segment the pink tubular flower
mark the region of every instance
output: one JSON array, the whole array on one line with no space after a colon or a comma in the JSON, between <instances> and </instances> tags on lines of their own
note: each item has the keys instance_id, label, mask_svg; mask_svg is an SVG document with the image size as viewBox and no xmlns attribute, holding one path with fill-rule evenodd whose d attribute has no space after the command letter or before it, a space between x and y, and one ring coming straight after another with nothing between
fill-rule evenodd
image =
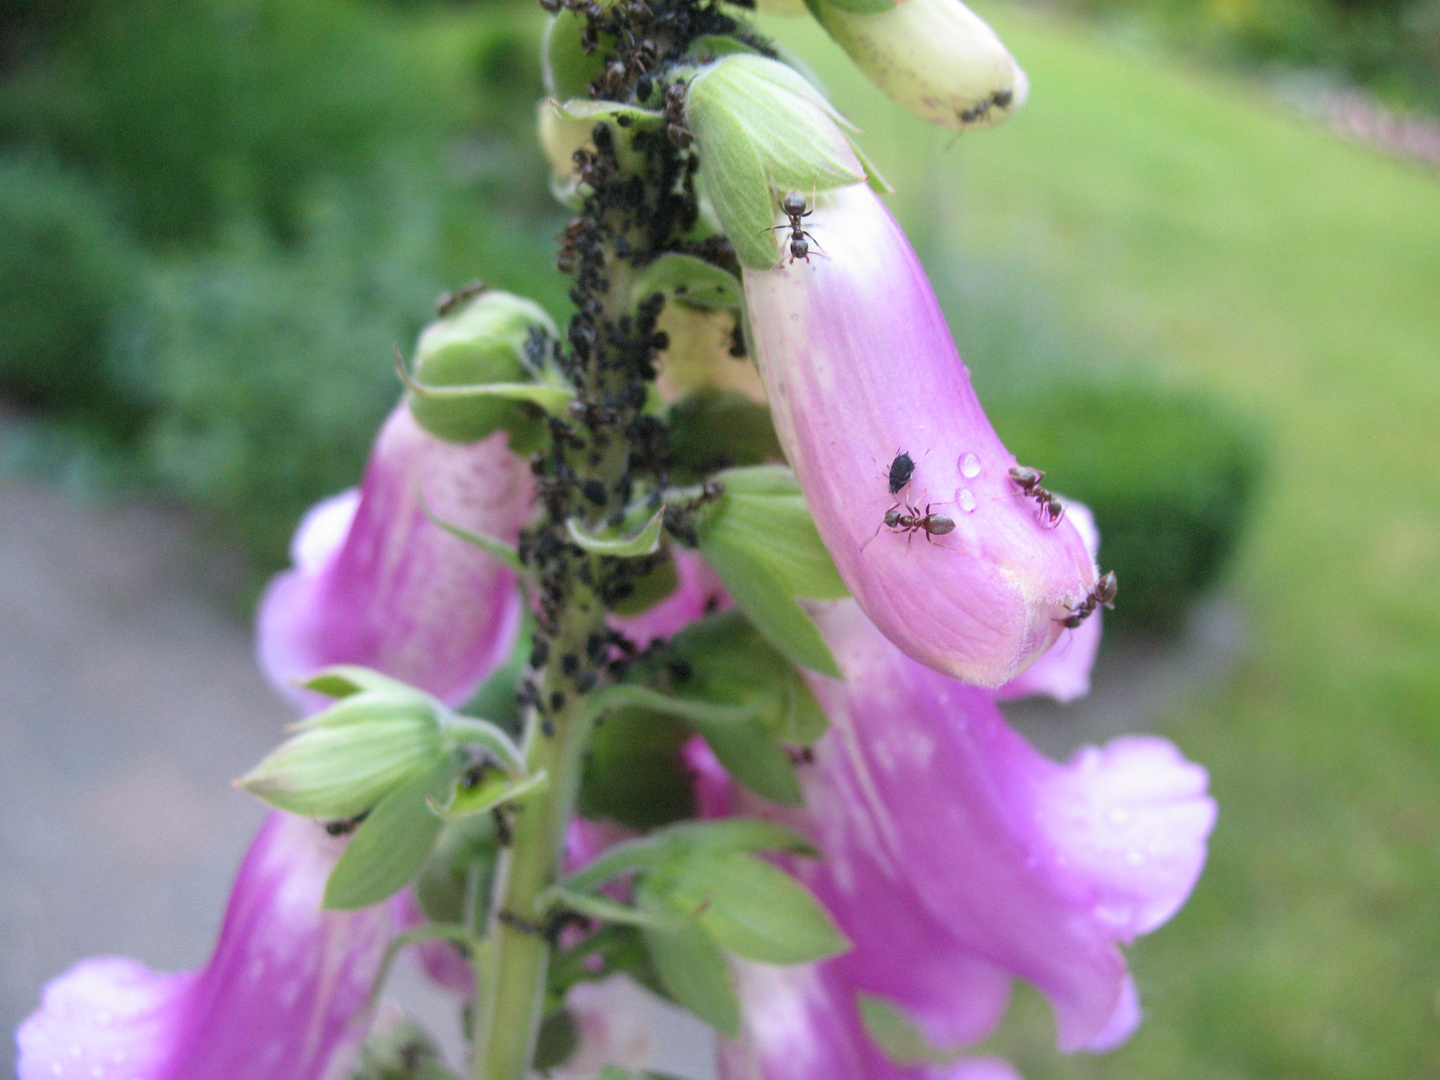
<instances>
[{"instance_id":1,"label":"pink tubular flower","mask_svg":"<svg viewBox=\"0 0 1440 1080\"><path fill-rule=\"evenodd\" d=\"M775 425L823 539L847 587L874 623L910 656L945 674L981 685L998 686L1013 677L1057 638L1067 606L1081 601L1096 580L1096 569L1073 522L1047 527L1007 474L1017 461L1005 449L980 407L923 270L898 226L875 194L862 183L823 196L806 224L824 253L767 270L743 272L749 316ZM893 531L882 522L891 507L941 514L955 523L948 535ZM916 464L906 487L892 496L887 481L892 460L903 450Z\"/></svg>"},{"instance_id":2,"label":"pink tubular flower","mask_svg":"<svg viewBox=\"0 0 1440 1080\"><path fill-rule=\"evenodd\" d=\"M1078 628L1061 634L1052 645L1025 670L998 689L997 696L1000 701L1009 701L1037 695L1048 695L1063 705L1089 694L1092 670L1098 653L1102 635L1102 611L1098 607ZM1080 533L1092 560L1097 559L1100 538L1091 511L1084 504L1066 501L1067 514Z\"/></svg>"},{"instance_id":3,"label":"pink tubular flower","mask_svg":"<svg viewBox=\"0 0 1440 1080\"><path fill-rule=\"evenodd\" d=\"M390 919L386 905L350 913L320 912L319 905L327 877L345 841L328 837L320 825L304 819L273 812L255 840L240 869L215 953L206 967L193 973L155 974L133 959L96 957L81 962L46 986L41 1007L18 1029L19 1080L336 1080L343 1077L368 1027L366 1003L389 937Z\"/></svg>"},{"instance_id":4,"label":"pink tubular flower","mask_svg":"<svg viewBox=\"0 0 1440 1080\"><path fill-rule=\"evenodd\" d=\"M1062 1049L1108 1049L1127 1038L1140 1016L1120 945L1161 925L1178 909L1199 875L1215 813L1204 769L1186 761L1168 741L1148 736L1121 738L1103 749L1085 748L1063 766L1040 755L1004 722L990 692L950 681L901 654L851 603L839 603L817 619L847 679L842 682L812 676L811 682L833 725L804 774L807 807L792 823L807 828L824 857L795 867L853 942L853 950L821 965L824 991L805 990L800 1001L809 1012L831 1010L822 1023L848 1025L856 991L882 997L904 1009L936 1046L968 1045L982 1038L1001 1020L1013 976L1031 981L1053 1001ZM854 1080L950 1074L861 1071L846 1074ZM780 1069L755 1073L770 1080L808 1080L809 1073Z\"/></svg>"},{"instance_id":5,"label":"pink tubular flower","mask_svg":"<svg viewBox=\"0 0 1440 1080\"><path fill-rule=\"evenodd\" d=\"M521 603L514 573L491 555L442 529L426 517L426 507L437 520L513 544L531 509L532 485L526 464L510 452L504 432L469 445L448 444L421 431L402 402L391 415L376 441L362 487L318 504L307 514L291 546L294 568L273 580L261 604L258 619L258 649L263 669L280 691L307 709L315 703L294 684L324 666L341 663L367 665L453 703L464 699L509 650L520 617Z\"/></svg>"}]
</instances>

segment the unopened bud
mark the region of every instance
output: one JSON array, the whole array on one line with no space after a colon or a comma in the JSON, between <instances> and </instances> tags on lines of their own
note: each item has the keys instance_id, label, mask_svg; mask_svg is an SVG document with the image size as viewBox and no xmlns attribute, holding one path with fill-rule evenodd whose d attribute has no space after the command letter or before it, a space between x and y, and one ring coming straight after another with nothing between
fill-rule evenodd
<instances>
[{"instance_id":1,"label":"unopened bud","mask_svg":"<svg viewBox=\"0 0 1440 1080\"><path fill-rule=\"evenodd\" d=\"M906 109L930 123L957 129L994 126L1020 107L1028 96L1029 80L991 27L959 0L903 0L887 10L875 10L876 4L814 0L812 8L826 29L877 87Z\"/></svg>"},{"instance_id":2,"label":"unopened bud","mask_svg":"<svg viewBox=\"0 0 1440 1080\"><path fill-rule=\"evenodd\" d=\"M474 443L502 428L511 434L511 447L522 453L536 440L539 424L532 410L518 400L497 395L426 394L428 388L487 386L534 382L540 374L526 354L534 338L553 339L558 335L549 315L533 302L499 290L486 291L460 310L427 326L417 344L409 405L414 418L428 433L451 442Z\"/></svg>"}]
</instances>

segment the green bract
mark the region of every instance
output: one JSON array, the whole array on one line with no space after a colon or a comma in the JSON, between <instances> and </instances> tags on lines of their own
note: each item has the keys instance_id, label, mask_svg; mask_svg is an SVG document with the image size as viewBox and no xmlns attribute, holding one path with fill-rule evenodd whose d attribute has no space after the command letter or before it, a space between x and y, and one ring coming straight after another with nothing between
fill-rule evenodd
<instances>
[{"instance_id":1,"label":"green bract","mask_svg":"<svg viewBox=\"0 0 1440 1080\"><path fill-rule=\"evenodd\" d=\"M685 109L686 123L699 145L703 187L743 266L753 269L771 269L780 258L774 227L779 197L792 189L810 195L866 180L867 171L842 128L843 118L803 76L783 63L756 55L736 52L700 69L689 86Z\"/></svg>"},{"instance_id":2,"label":"green bract","mask_svg":"<svg viewBox=\"0 0 1440 1080\"><path fill-rule=\"evenodd\" d=\"M417 422L432 435L454 442L475 442L502 428L510 434L512 448L523 454L537 448L544 429L533 406L548 410L562 409L570 400L570 391L556 382L546 382L526 354L527 345L536 332L551 341L558 335L551 319L536 303L493 289L480 295L464 308L425 327L417 343L413 373L407 379L410 409Z\"/></svg>"},{"instance_id":3,"label":"green bract","mask_svg":"<svg viewBox=\"0 0 1440 1080\"><path fill-rule=\"evenodd\" d=\"M725 492L704 514L696 528L701 553L726 586L738 606L774 647L794 662L836 678L840 673L821 635L795 599L834 600L848 595L808 512L792 471L783 466L759 466L728 470L716 475Z\"/></svg>"}]
</instances>

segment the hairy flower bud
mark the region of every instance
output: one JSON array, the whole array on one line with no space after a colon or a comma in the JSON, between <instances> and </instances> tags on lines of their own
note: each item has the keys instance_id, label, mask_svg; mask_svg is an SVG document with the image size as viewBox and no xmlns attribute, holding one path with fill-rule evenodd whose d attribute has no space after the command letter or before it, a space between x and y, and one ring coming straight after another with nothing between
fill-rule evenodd
<instances>
[{"instance_id":1,"label":"hairy flower bud","mask_svg":"<svg viewBox=\"0 0 1440 1080\"><path fill-rule=\"evenodd\" d=\"M776 429L840 576L872 621L909 655L945 674L991 687L1011 679L1058 637L1069 608L1080 603L1097 581L1094 563L1072 521L1047 519L1008 475L1015 463L981 409L930 286L901 230L871 190L854 184L823 198L806 225L827 255L744 274L752 330ZM892 461L904 451L914 467L897 469Z\"/></svg>"},{"instance_id":2,"label":"hairy flower bud","mask_svg":"<svg viewBox=\"0 0 1440 1080\"><path fill-rule=\"evenodd\" d=\"M883 5L814 0L811 7L825 28L876 86L902 106L929 123L959 129L992 126L1009 116L1027 100L1029 80L991 27L959 0L904 0L882 11Z\"/></svg>"}]
</instances>

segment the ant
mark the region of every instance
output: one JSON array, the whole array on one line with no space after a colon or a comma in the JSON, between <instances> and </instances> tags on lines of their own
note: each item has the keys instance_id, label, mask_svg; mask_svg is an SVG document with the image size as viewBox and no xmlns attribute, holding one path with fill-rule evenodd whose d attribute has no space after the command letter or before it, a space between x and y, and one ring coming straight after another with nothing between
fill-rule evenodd
<instances>
[{"instance_id":1,"label":"ant","mask_svg":"<svg viewBox=\"0 0 1440 1080\"><path fill-rule=\"evenodd\" d=\"M966 124L972 123L982 118L993 108L1007 108L1013 100L1013 91L1007 87L993 92L990 96L981 100L959 114L959 119Z\"/></svg>"},{"instance_id":2,"label":"ant","mask_svg":"<svg viewBox=\"0 0 1440 1080\"><path fill-rule=\"evenodd\" d=\"M1046 475L1044 471L1023 466L1009 468L1008 474L1013 482L1022 489L1017 494L1035 498L1039 507L1039 519L1046 528L1057 528L1064 516L1065 507L1053 494L1040 485Z\"/></svg>"},{"instance_id":3,"label":"ant","mask_svg":"<svg viewBox=\"0 0 1440 1080\"><path fill-rule=\"evenodd\" d=\"M814 243L817 252L823 255L823 251L813 235L804 229L803 220L814 212L808 209L805 197L799 192L792 192L786 194L781 201L781 209L789 220L788 225L772 226L771 231L780 231L788 228L791 233L789 242L791 263L798 260L809 262L810 243Z\"/></svg>"},{"instance_id":4,"label":"ant","mask_svg":"<svg viewBox=\"0 0 1440 1080\"><path fill-rule=\"evenodd\" d=\"M1070 613L1066 618L1053 620L1070 629L1078 628L1100 605L1112 610L1118 590L1118 583L1115 572L1111 571L1101 576L1086 597L1076 606L1068 609Z\"/></svg>"},{"instance_id":5,"label":"ant","mask_svg":"<svg viewBox=\"0 0 1440 1080\"><path fill-rule=\"evenodd\" d=\"M441 294L437 301L437 316L441 318L447 317L463 304L487 291L489 287L483 282L477 279L453 291L447 291Z\"/></svg>"},{"instance_id":6,"label":"ant","mask_svg":"<svg viewBox=\"0 0 1440 1080\"><path fill-rule=\"evenodd\" d=\"M955 530L956 526L954 520L945 515L932 512L933 503L928 503L923 514L916 505L905 504L903 511L898 503L885 513L881 524L862 547L862 551L878 534L881 526L887 526L897 533L905 533L912 537L915 532L924 531L928 543L933 536L945 535Z\"/></svg>"}]
</instances>

